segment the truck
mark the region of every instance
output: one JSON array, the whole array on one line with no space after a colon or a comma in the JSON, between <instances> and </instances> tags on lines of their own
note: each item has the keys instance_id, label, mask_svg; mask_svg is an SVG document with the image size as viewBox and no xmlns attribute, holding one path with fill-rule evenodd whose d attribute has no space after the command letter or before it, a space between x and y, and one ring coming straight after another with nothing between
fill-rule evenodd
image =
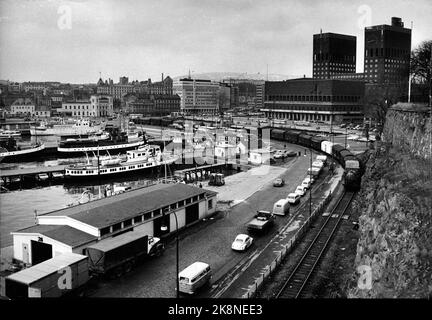
<instances>
[{"instance_id":1,"label":"truck","mask_svg":"<svg viewBox=\"0 0 432 320\"><path fill-rule=\"evenodd\" d=\"M90 246L85 249L86 254L89 258L89 271L95 275L105 275L118 277L132 269L135 264L146 258L161 255L165 246L161 243L160 238L155 237L144 234L138 231L130 231L120 235L99 241L95 244Z\"/></svg>"},{"instance_id":2,"label":"truck","mask_svg":"<svg viewBox=\"0 0 432 320\"><path fill-rule=\"evenodd\" d=\"M209 177L209 185L212 186L221 186L225 184L224 175L220 173L211 173Z\"/></svg>"},{"instance_id":3,"label":"truck","mask_svg":"<svg viewBox=\"0 0 432 320\"><path fill-rule=\"evenodd\" d=\"M272 226L275 216L271 212L260 210L262 211L257 211L257 213L254 217L247 225L247 229L251 231L263 231L267 229Z\"/></svg>"}]
</instances>

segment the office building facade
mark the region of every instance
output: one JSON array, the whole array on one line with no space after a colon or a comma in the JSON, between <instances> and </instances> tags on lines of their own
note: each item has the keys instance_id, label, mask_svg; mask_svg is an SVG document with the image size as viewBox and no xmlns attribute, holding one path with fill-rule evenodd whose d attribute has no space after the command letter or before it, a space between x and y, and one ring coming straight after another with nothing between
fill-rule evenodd
<instances>
[{"instance_id":1,"label":"office building facade","mask_svg":"<svg viewBox=\"0 0 432 320\"><path fill-rule=\"evenodd\" d=\"M345 73L350 73L354 74L356 70L356 37L347 35L332 33L322 33L313 35L313 78L320 79L329 79L334 75Z\"/></svg>"},{"instance_id":2,"label":"office building facade","mask_svg":"<svg viewBox=\"0 0 432 320\"><path fill-rule=\"evenodd\" d=\"M400 84L405 87L408 87L410 60L411 44L411 30L406 28L400 18L392 17L392 25L378 25L365 28L364 72L366 81L370 83L383 84Z\"/></svg>"},{"instance_id":3,"label":"office building facade","mask_svg":"<svg viewBox=\"0 0 432 320\"><path fill-rule=\"evenodd\" d=\"M303 78L277 82L265 82L265 99L263 111L268 118L296 121L321 121L327 123L360 122L363 120L363 102L365 87L364 81L342 80L331 80Z\"/></svg>"}]
</instances>

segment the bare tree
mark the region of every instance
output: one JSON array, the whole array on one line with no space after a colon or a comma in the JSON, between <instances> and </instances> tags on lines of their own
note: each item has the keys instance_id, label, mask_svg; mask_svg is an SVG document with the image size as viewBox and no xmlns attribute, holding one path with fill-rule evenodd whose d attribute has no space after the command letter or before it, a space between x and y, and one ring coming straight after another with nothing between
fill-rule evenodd
<instances>
[{"instance_id":1,"label":"bare tree","mask_svg":"<svg viewBox=\"0 0 432 320\"><path fill-rule=\"evenodd\" d=\"M421 43L417 48L412 51L411 60L411 74L413 82L424 85L426 88L425 92L429 92L429 103L431 98L432 76L432 40L428 40Z\"/></svg>"},{"instance_id":2,"label":"bare tree","mask_svg":"<svg viewBox=\"0 0 432 320\"><path fill-rule=\"evenodd\" d=\"M399 101L401 89L401 85L397 84L389 84L376 84L366 85L366 89L364 101L365 110L365 114L371 117L376 119L379 124L384 124L388 108Z\"/></svg>"}]
</instances>

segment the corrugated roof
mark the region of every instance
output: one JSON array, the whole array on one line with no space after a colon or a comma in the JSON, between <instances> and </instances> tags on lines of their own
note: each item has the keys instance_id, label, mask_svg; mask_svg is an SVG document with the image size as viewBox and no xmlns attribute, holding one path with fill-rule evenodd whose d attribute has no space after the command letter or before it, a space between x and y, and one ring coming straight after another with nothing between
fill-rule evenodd
<instances>
[{"instance_id":1,"label":"corrugated roof","mask_svg":"<svg viewBox=\"0 0 432 320\"><path fill-rule=\"evenodd\" d=\"M92 241L97 240L97 237L87 233L66 225L38 225L16 231L18 233L38 233L65 244L71 246L72 248L88 243Z\"/></svg>"},{"instance_id":2,"label":"corrugated roof","mask_svg":"<svg viewBox=\"0 0 432 320\"><path fill-rule=\"evenodd\" d=\"M99 228L106 227L133 217L141 213L149 212L182 200L205 193L211 195L217 194L212 191L183 184L157 184L159 185L141 188L123 193L119 195L109 197L72 207L51 212L40 216L67 216L92 226Z\"/></svg>"},{"instance_id":3,"label":"corrugated roof","mask_svg":"<svg viewBox=\"0 0 432 320\"><path fill-rule=\"evenodd\" d=\"M24 284L29 285L51 274L56 273L60 270L67 266L88 258L83 255L72 253L64 253L62 254L31 267L20 271L9 276L7 278Z\"/></svg>"}]
</instances>

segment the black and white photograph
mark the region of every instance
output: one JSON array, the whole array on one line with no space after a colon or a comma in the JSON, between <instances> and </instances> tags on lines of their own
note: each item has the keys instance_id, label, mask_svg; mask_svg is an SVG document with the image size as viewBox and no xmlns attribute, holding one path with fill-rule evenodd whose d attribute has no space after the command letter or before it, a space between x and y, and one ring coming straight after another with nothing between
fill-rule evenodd
<instances>
[{"instance_id":1,"label":"black and white photograph","mask_svg":"<svg viewBox=\"0 0 432 320\"><path fill-rule=\"evenodd\" d=\"M259 318L298 301L431 300L432 293L432 1L428 0L122 0L0 0L0 304L18 306L22 303L81 301L133 301L155 309L160 317L221 318Z\"/></svg>"}]
</instances>

